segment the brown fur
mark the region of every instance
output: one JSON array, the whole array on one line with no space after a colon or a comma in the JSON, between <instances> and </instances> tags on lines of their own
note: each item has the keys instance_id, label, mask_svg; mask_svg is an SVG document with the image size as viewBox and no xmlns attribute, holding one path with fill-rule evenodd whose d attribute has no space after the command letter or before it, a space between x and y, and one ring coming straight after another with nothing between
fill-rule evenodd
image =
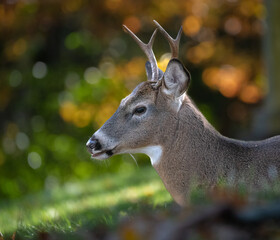
<instances>
[{"instance_id":1,"label":"brown fur","mask_svg":"<svg viewBox=\"0 0 280 240\"><path fill-rule=\"evenodd\" d=\"M177 114L167 114L168 118L164 123L170 127L166 128L163 127L158 139L165 139L159 142L163 147L164 152L159 164L154 167L160 176L169 192L177 203L184 205L188 197L189 188L192 183L212 186L218 182L222 178L231 181L235 184L240 182L240 181L252 186L261 186L264 180L270 181L269 168L275 166L279 174L280 168L280 136L261 141L251 142L240 141L227 138L218 133L208 122L192 103L186 95L181 108Z\"/></svg>"}]
</instances>

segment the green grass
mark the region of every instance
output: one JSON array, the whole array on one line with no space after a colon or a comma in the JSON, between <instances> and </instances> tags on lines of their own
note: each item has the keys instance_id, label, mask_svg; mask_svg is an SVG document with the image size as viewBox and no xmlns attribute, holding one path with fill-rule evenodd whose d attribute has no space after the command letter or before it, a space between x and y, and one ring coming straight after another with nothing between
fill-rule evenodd
<instances>
[{"instance_id":1,"label":"green grass","mask_svg":"<svg viewBox=\"0 0 280 240\"><path fill-rule=\"evenodd\" d=\"M131 171L117 175L107 175L87 181L79 182L70 182L58 188L32 195L27 196L22 199L4 202L0 202L0 230L3 234L5 239L10 239L11 235L16 231L16 235L25 239L36 239L38 232L59 232L63 234L74 232L80 229L89 227L91 228L99 224L105 224L108 226L114 226L123 217L144 209L164 206L166 204L171 202L171 198L169 194L165 189L160 179L152 167L142 167Z\"/></svg>"},{"instance_id":2,"label":"green grass","mask_svg":"<svg viewBox=\"0 0 280 240\"><path fill-rule=\"evenodd\" d=\"M169 211L172 200L155 171L152 167L141 167L136 169L127 167L119 174L106 174L104 176L85 181L69 182L61 186L48 191L44 191L36 194L26 196L18 200L0 202L0 230L4 235L4 239L11 239L12 234L16 232L16 239L45 239L40 234L48 232L60 237L55 239L81 239L79 234L92 230L104 225L108 228L114 228L123 218L132 216L140 212L156 213L157 211L164 209ZM191 188L190 197L190 207L201 205L209 205L221 202L229 202L237 205L252 204L252 202L263 203L271 202L280 199L280 182L276 181L273 187L267 186L263 190L247 195L247 188L228 189L226 185L220 184L216 190L205 189L198 187Z\"/></svg>"}]
</instances>

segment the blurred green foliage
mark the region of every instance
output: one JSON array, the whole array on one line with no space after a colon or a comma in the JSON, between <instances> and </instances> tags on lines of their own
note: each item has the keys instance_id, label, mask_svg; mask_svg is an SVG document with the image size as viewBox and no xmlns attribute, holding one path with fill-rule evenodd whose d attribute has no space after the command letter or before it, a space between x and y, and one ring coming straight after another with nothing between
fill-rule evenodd
<instances>
[{"instance_id":1,"label":"blurred green foliage","mask_svg":"<svg viewBox=\"0 0 280 240\"><path fill-rule=\"evenodd\" d=\"M141 1L121 0L91 1L87 0L37 1L24 1L10 0L0 4L0 168L0 197L5 198L15 198L27 193L44 188L51 188L62 182L72 179L85 179L108 172L117 172L126 168L130 169L127 156L117 156L102 164L92 162L85 148L86 141L115 111L121 99L125 96L140 82L145 80L144 65L146 60L144 56L129 36L123 33L120 25L125 24L146 42L154 28L151 19L156 19L173 37L182 24L184 35L181 42L181 58L192 74L192 85L190 94L206 116L217 128L230 135L236 123L246 126L249 120L251 105L259 103L265 94L265 78L263 74L260 47L260 41L263 31L261 22L266 12L261 0L184 0ZM153 48L163 71L168 61L168 45L159 34ZM140 163L147 164L147 159L143 162L139 156Z\"/></svg>"}]
</instances>

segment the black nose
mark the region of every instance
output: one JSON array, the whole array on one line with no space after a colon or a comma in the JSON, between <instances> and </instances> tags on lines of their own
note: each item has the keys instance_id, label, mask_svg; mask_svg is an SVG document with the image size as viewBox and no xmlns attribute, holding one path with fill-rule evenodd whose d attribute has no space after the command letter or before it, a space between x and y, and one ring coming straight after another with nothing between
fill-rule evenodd
<instances>
[{"instance_id":1,"label":"black nose","mask_svg":"<svg viewBox=\"0 0 280 240\"><path fill-rule=\"evenodd\" d=\"M93 137L91 137L86 144L86 146L91 153L91 150L95 150L97 151L101 149L101 145L99 141Z\"/></svg>"}]
</instances>

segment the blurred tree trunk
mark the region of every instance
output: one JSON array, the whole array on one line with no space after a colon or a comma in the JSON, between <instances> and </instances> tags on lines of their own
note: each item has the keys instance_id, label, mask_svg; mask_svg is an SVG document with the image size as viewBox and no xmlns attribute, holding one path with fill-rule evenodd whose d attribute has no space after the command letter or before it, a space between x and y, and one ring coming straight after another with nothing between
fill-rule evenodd
<instances>
[{"instance_id":1,"label":"blurred tree trunk","mask_svg":"<svg viewBox=\"0 0 280 240\"><path fill-rule=\"evenodd\" d=\"M258 112L256 116L253 128L253 136L256 138L262 138L270 136L277 134L280 134L280 24L280 0L267 0L264 1L266 8L266 19L264 23L264 37L263 52L265 60L266 73L268 80L268 94L266 98L263 106Z\"/></svg>"}]
</instances>

